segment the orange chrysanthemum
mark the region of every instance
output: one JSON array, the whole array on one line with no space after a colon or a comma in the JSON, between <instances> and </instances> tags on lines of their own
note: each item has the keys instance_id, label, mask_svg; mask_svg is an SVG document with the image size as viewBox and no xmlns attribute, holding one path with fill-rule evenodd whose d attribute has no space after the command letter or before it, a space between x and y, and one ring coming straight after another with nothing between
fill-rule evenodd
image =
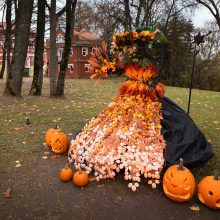
<instances>
[{"instance_id":1,"label":"orange chrysanthemum","mask_svg":"<svg viewBox=\"0 0 220 220\"><path fill-rule=\"evenodd\" d=\"M165 92L164 85L161 83L157 83L156 87L157 95L161 98L163 98L165 94Z\"/></svg>"},{"instance_id":2,"label":"orange chrysanthemum","mask_svg":"<svg viewBox=\"0 0 220 220\"><path fill-rule=\"evenodd\" d=\"M125 70L125 74L131 79L139 81L146 82L153 77L154 77L158 74L157 73L156 69L153 64L151 64L146 68L144 69L143 67L136 65L129 65Z\"/></svg>"}]
</instances>

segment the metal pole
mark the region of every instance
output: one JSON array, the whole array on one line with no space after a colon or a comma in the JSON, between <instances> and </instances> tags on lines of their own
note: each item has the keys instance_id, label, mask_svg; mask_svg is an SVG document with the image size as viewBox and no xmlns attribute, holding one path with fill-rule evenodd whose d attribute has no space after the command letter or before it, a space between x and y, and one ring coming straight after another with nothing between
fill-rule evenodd
<instances>
[{"instance_id":1,"label":"metal pole","mask_svg":"<svg viewBox=\"0 0 220 220\"><path fill-rule=\"evenodd\" d=\"M191 76L190 89L189 93L188 106L187 114L189 114L190 110L191 95L192 92L193 78L195 66L195 62L196 52L196 45L195 43L194 49L193 62Z\"/></svg>"},{"instance_id":2,"label":"metal pole","mask_svg":"<svg viewBox=\"0 0 220 220\"><path fill-rule=\"evenodd\" d=\"M197 54L196 48L197 44L198 46L202 43L204 43L204 37L205 37L211 34L212 32L213 31L209 31L207 34L203 35L202 36L200 32L195 36L194 37L194 41L193 43L195 44L194 49L193 63L191 76L190 89L189 94L188 107L187 114L189 114L190 110L191 95L192 89L193 79L195 64L195 58Z\"/></svg>"}]
</instances>

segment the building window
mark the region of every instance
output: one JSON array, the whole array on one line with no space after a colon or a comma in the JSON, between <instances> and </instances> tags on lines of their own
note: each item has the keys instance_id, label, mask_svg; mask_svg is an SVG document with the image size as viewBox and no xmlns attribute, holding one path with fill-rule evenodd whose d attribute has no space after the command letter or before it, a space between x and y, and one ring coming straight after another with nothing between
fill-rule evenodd
<instances>
[{"instance_id":1,"label":"building window","mask_svg":"<svg viewBox=\"0 0 220 220\"><path fill-rule=\"evenodd\" d=\"M92 49L92 53L95 53L95 48L93 47Z\"/></svg>"},{"instance_id":2,"label":"building window","mask_svg":"<svg viewBox=\"0 0 220 220\"><path fill-rule=\"evenodd\" d=\"M73 56L73 48L71 48L70 52L70 56Z\"/></svg>"},{"instance_id":3,"label":"building window","mask_svg":"<svg viewBox=\"0 0 220 220\"><path fill-rule=\"evenodd\" d=\"M68 67L70 71L70 73L73 73L74 69L74 65L72 64L68 64Z\"/></svg>"},{"instance_id":4,"label":"building window","mask_svg":"<svg viewBox=\"0 0 220 220\"><path fill-rule=\"evenodd\" d=\"M56 42L59 43L63 43L64 41L64 37L60 34L59 34L56 39Z\"/></svg>"},{"instance_id":5,"label":"building window","mask_svg":"<svg viewBox=\"0 0 220 220\"><path fill-rule=\"evenodd\" d=\"M82 47L82 54L83 56L87 56L88 54L88 48L86 47Z\"/></svg>"},{"instance_id":6,"label":"building window","mask_svg":"<svg viewBox=\"0 0 220 220\"><path fill-rule=\"evenodd\" d=\"M57 51L57 56L58 62L60 62L62 58L63 48L58 48Z\"/></svg>"},{"instance_id":7,"label":"building window","mask_svg":"<svg viewBox=\"0 0 220 220\"><path fill-rule=\"evenodd\" d=\"M85 64L85 72L89 72L90 64Z\"/></svg>"}]
</instances>

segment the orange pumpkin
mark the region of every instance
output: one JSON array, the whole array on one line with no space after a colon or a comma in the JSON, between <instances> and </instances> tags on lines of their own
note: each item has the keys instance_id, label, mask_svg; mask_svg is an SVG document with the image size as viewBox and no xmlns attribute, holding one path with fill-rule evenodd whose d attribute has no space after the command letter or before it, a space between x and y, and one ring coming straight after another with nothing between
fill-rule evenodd
<instances>
[{"instance_id":1,"label":"orange pumpkin","mask_svg":"<svg viewBox=\"0 0 220 220\"><path fill-rule=\"evenodd\" d=\"M164 175L163 180L163 189L166 196L172 200L178 202L184 202L189 201L192 197L194 193L195 189L195 181L194 177L191 172L187 168L183 166L183 159L180 159L180 165L174 165L168 168Z\"/></svg>"},{"instance_id":2,"label":"orange pumpkin","mask_svg":"<svg viewBox=\"0 0 220 220\"><path fill-rule=\"evenodd\" d=\"M58 131L57 126L54 127L56 128L51 128L46 131L45 140L45 141L47 145L47 146L51 147L51 141L52 135Z\"/></svg>"},{"instance_id":3,"label":"orange pumpkin","mask_svg":"<svg viewBox=\"0 0 220 220\"><path fill-rule=\"evenodd\" d=\"M89 175L84 171L80 171L82 170L78 171L74 174L73 179L73 183L77 186L82 187L86 186L89 182Z\"/></svg>"},{"instance_id":4,"label":"orange pumpkin","mask_svg":"<svg viewBox=\"0 0 220 220\"><path fill-rule=\"evenodd\" d=\"M62 169L61 170L59 174L59 176L60 180L66 182L66 181L70 181L71 180L73 176L73 172L71 168L67 167L69 166L67 165Z\"/></svg>"},{"instance_id":5,"label":"orange pumpkin","mask_svg":"<svg viewBox=\"0 0 220 220\"><path fill-rule=\"evenodd\" d=\"M68 151L69 145L69 141L67 136L64 132L60 131L58 131L52 135L51 142L51 147L53 152L57 154L62 154Z\"/></svg>"},{"instance_id":6,"label":"orange pumpkin","mask_svg":"<svg viewBox=\"0 0 220 220\"><path fill-rule=\"evenodd\" d=\"M220 209L220 175L219 177L217 173L216 174L215 176L207 176L200 181L198 188L198 197L201 202L207 206L213 209Z\"/></svg>"}]
</instances>

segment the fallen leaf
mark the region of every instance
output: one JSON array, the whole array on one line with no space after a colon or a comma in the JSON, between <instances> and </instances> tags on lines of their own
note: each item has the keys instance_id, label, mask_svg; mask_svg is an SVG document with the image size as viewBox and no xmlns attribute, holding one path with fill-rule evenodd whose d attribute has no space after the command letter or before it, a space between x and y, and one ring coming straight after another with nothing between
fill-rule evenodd
<instances>
[{"instance_id":1,"label":"fallen leaf","mask_svg":"<svg viewBox=\"0 0 220 220\"><path fill-rule=\"evenodd\" d=\"M198 206L192 206L188 208L192 209L190 210L196 211L200 211L200 207Z\"/></svg>"},{"instance_id":2,"label":"fallen leaf","mask_svg":"<svg viewBox=\"0 0 220 220\"><path fill-rule=\"evenodd\" d=\"M18 162L15 166L15 168L16 168L23 166L19 163Z\"/></svg>"},{"instance_id":3,"label":"fallen leaf","mask_svg":"<svg viewBox=\"0 0 220 220\"><path fill-rule=\"evenodd\" d=\"M42 156L42 159L48 159L48 157L46 156Z\"/></svg>"},{"instance_id":4,"label":"fallen leaf","mask_svg":"<svg viewBox=\"0 0 220 220\"><path fill-rule=\"evenodd\" d=\"M49 155L51 153L47 151L43 153L46 155Z\"/></svg>"},{"instance_id":5,"label":"fallen leaf","mask_svg":"<svg viewBox=\"0 0 220 220\"><path fill-rule=\"evenodd\" d=\"M6 199L10 197L11 197L11 188L7 188L9 189L5 189L7 190L1 194L4 196L2 197Z\"/></svg>"},{"instance_id":6,"label":"fallen leaf","mask_svg":"<svg viewBox=\"0 0 220 220\"><path fill-rule=\"evenodd\" d=\"M53 155L49 158L54 159L56 158L61 156L53 154Z\"/></svg>"}]
</instances>

